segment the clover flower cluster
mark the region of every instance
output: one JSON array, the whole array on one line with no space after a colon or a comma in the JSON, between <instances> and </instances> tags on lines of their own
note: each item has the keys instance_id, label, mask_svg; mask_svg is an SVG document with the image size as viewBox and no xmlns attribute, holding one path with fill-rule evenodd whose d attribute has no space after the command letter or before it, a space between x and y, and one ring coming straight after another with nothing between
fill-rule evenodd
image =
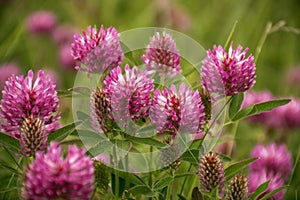
<instances>
[{"instance_id":1,"label":"clover flower cluster","mask_svg":"<svg viewBox=\"0 0 300 200\"><path fill-rule=\"evenodd\" d=\"M292 170L292 160L291 155L286 148L285 144L277 145L274 143L265 146L261 144L255 146L251 153L251 157L257 157L258 159L249 166L249 193L254 192L259 185L269 180L270 182L268 188L261 196L262 197L267 193L282 186L289 176ZM282 190L274 195L274 198L279 199L283 199L285 191Z\"/></svg>"},{"instance_id":2,"label":"clover flower cluster","mask_svg":"<svg viewBox=\"0 0 300 200\"><path fill-rule=\"evenodd\" d=\"M156 125L158 134L169 134L175 137L179 132L187 132L195 134L202 133L202 127L205 122L205 114L210 115L210 113L203 113L207 110L198 91L193 91L190 87L183 83L177 89L174 84L169 88L158 89L154 90L154 81L152 77L157 74L161 77L171 77L182 72L180 65L180 56L175 42L169 33L155 33L141 58L146 66L146 70L138 71L136 66L130 67L127 63L124 68L125 73L124 75L121 65L123 55L120 45L120 34L112 27L105 29L102 25L99 31L95 28L88 27L88 32L83 31L81 35L75 33L72 45L72 54L75 60L79 61L84 64L76 70L85 71L92 73L102 72L106 69L109 73L105 78L103 87L99 86L91 96L91 114L93 125L97 129L101 128L104 132L107 132L106 122L116 121L119 126L128 126L131 120L145 119L149 117L152 124ZM247 49L243 51L241 46L233 50L232 43L228 53L220 46L208 51L207 58L204 59L202 69L201 76L203 88L210 93L218 92L222 90L227 95L234 95L239 92L243 92L252 87L255 82L255 68L254 59L252 55L246 58ZM214 87L215 82L210 82L218 77L214 76L215 73L222 77L221 81L222 85L217 91L210 88L210 84Z\"/></svg>"},{"instance_id":3,"label":"clover flower cluster","mask_svg":"<svg viewBox=\"0 0 300 200\"><path fill-rule=\"evenodd\" d=\"M227 53L223 47L219 46L207 51L207 56L202 62L201 81L203 89L208 92L203 97L184 82L178 86L172 85L168 88L155 88L154 77L156 73L162 78L166 76L172 77L182 72L180 64L180 55L175 42L169 33L155 33L141 58L147 70L139 70L137 66L122 65L124 55L120 43L120 35L116 29L112 27L105 29L102 25L98 31L97 26L89 27L81 34L75 34L71 47L71 54L75 61L82 64L75 69L89 73L100 73L107 72L102 85L97 87L91 94L90 101L92 124L96 131L102 130L106 133L119 126L127 127L132 123L148 122L155 126L157 134L165 134L174 139L179 135L185 133L198 135L203 133L203 126L210 118L210 94L222 92L229 97L245 91L252 87L255 82L255 65L253 56L246 57L248 49L244 49L240 46L233 50L232 43ZM22 155L34 158L26 170L22 190L22 198L27 199L90 199L94 188L94 165L97 169L97 177L101 177L99 171L103 166L92 161L85 153L85 149L80 149L74 145L68 147L67 155L63 158L62 149L56 141L48 145L48 135L59 128L58 98L55 84L42 70L38 71L36 79L31 69L26 76L20 75L12 75L5 83L1 103L1 130L20 141ZM218 156L212 152L201 158L199 168L200 183L205 192L210 192L216 188L223 188L225 180L223 164ZM242 199L247 195L248 189L247 180L242 176L237 176L229 181L226 192L226 199ZM55 24L55 18L48 13L37 13L44 15L47 24L32 23L38 19L35 15L28 22L29 29L33 32L49 31ZM169 155L177 159L174 144L169 150L174 152L165 151L163 161L167 165L171 164L173 159L168 159ZM56 37L57 41L65 41L64 37ZM107 182L100 187L107 189ZM173 145L169 139L166 143Z\"/></svg>"}]
</instances>

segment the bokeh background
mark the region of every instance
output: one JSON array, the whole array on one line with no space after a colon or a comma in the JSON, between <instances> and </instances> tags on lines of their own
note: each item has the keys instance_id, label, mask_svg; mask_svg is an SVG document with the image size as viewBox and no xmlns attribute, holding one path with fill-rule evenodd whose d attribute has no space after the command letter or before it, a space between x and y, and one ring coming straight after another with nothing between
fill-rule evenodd
<instances>
[{"instance_id":1,"label":"bokeh background","mask_svg":"<svg viewBox=\"0 0 300 200\"><path fill-rule=\"evenodd\" d=\"M20 73L26 74L29 69L44 69L47 73L51 74L57 83L59 90L66 90L72 87L77 72L73 69L75 64L70 55L70 47L73 33L78 32L90 25L94 25L98 27L102 24L106 27L113 26L120 32L139 27L164 27L179 31L189 36L197 41L206 49L212 48L214 44L224 45L233 26L237 20L235 32L231 38L235 45L240 44L244 47L249 47L249 53L257 55L257 48L261 43L268 23L272 23L274 31L267 35L257 62L257 81L253 89L257 91L268 90L278 97L291 97L300 98L300 2L296 0L281 0L277 1L267 0L213 0L209 1L197 0L104 0L92 0L88 1L76 0L52 1L48 0L42 1L34 0L28 1L0 0L0 19L1 23L0 34L0 76L1 88L6 79L5 74L9 71L2 66L9 64L18 66ZM235 142L235 151L233 155L233 160L248 158L252 147L258 143L267 144L273 140L278 143L285 142L296 164L297 153L299 155L300 132L299 128L287 131L285 141L281 141L276 130L271 132L260 125L254 126L244 121L238 127ZM55 17L55 30L50 33L33 33L28 27L28 18L32 13L41 10L52 12ZM297 164L294 176L291 180L291 186L287 193L286 199L294 199L296 195L300 196L300 166ZM62 113L61 123L65 124L73 120L71 112L71 98L60 98L60 109ZM231 132L229 128L223 132Z\"/></svg>"}]
</instances>

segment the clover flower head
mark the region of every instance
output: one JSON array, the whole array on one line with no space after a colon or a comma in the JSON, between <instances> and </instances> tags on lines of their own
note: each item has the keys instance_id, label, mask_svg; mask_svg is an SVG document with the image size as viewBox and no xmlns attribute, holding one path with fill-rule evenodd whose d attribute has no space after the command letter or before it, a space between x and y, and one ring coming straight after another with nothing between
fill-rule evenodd
<instances>
[{"instance_id":1,"label":"clover flower head","mask_svg":"<svg viewBox=\"0 0 300 200\"><path fill-rule=\"evenodd\" d=\"M254 148L251 153L251 157L257 157L258 159L251 164L249 168L251 172L255 172L260 171L265 168L267 175L272 175L270 176L277 174L285 180L286 179L287 179L292 170L292 158L285 145L286 144L277 145L274 143L272 143L267 146L260 144L254 147Z\"/></svg>"},{"instance_id":2,"label":"clover flower head","mask_svg":"<svg viewBox=\"0 0 300 200\"><path fill-rule=\"evenodd\" d=\"M125 75L122 74L122 69L119 67L114 68L110 73L104 80L104 92L108 95L108 99L111 105L111 113L113 117L116 121L120 121L126 127L131 119L141 119L147 117L149 114L149 109L151 104L151 100L150 95L154 87L153 82L154 80L148 76L147 71L142 70L138 73L137 67L133 66L131 70L128 64L125 67Z\"/></svg>"},{"instance_id":3,"label":"clover flower head","mask_svg":"<svg viewBox=\"0 0 300 200\"><path fill-rule=\"evenodd\" d=\"M104 29L103 24L98 32L96 25L92 28L90 25L87 29L87 32L83 30L82 35L78 34L74 34L74 39L72 45L72 49L71 54L75 60L80 62L84 65L75 67L77 70L84 71L91 73L100 73L104 72L107 68L113 68L120 65L124 56L120 44L120 35L116 29L111 27Z\"/></svg>"},{"instance_id":4,"label":"clover flower head","mask_svg":"<svg viewBox=\"0 0 300 200\"><path fill-rule=\"evenodd\" d=\"M256 76L255 71L256 70L254 61L254 57L251 53L247 58L246 56L248 49L243 50L243 47L239 45L236 49L233 49L233 43L231 43L228 52L221 46L214 46L212 50L207 50L207 56L202 62L201 76L202 80L201 81L204 89L208 90L211 94L215 93L224 94L228 96L232 96L237 94L239 92L243 92L249 89L254 85Z\"/></svg>"},{"instance_id":5,"label":"clover flower head","mask_svg":"<svg viewBox=\"0 0 300 200\"><path fill-rule=\"evenodd\" d=\"M90 199L94 188L94 167L91 158L85 155L85 149L80 149L74 145L68 147L68 151L66 157L62 157L62 150L58 143L55 142L51 143L47 153L41 152L36 152L36 158L30 165L26 173L24 184L22 190L22 195L23 199L35 199L33 200L44 199Z\"/></svg>"},{"instance_id":6,"label":"clover flower head","mask_svg":"<svg viewBox=\"0 0 300 200\"><path fill-rule=\"evenodd\" d=\"M161 34L157 32L152 38L150 43L147 47L145 54L141 58L144 63L146 64L147 70L148 70L150 74L157 72L161 76L164 74L171 76L181 73L180 60L180 56L177 49L175 41L172 38L168 33L164 32L160 35Z\"/></svg>"},{"instance_id":7,"label":"clover flower head","mask_svg":"<svg viewBox=\"0 0 300 200\"><path fill-rule=\"evenodd\" d=\"M8 133L17 138L20 138L20 129L25 119L30 118L39 119L43 120L44 128L46 133L50 133L57 129L59 126L58 120L61 114L57 113L58 105L58 98L56 90L55 91L56 86L53 82L50 77L44 75L44 71L40 70L37 74L36 80L34 78L34 74L31 69L28 73L27 77L13 75L5 82L4 90L2 91L1 110L0 114L4 121L2 124L3 131Z\"/></svg>"},{"instance_id":8,"label":"clover flower head","mask_svg":"<svg viewBox=\"0 0 300 200\"><path fill-rule=\"evenodd\" d=\"M50 11L41 10L39 11L33 12L27 19L27 28L30 33L37 34L51 33L54 29L56 25L56 17L54 13Z\"/></svg>"},{"instance_id":9,"label":"clover flower head","mask_svg":"<svg viewBox=\"0 0 300 200\"><path fill-rule=\"evenodd\" d=\"M218 155L212 152L209 152L209 153L205 155L200 159L199 170L200 184L203 189L207 192L209 192L218 187L222 187L224 183L225 179L224 172L224 168L221 160Z\"/></svg>"},{"instance_id":10,"label":"clover flower head","mask_svg":"<svg viewBox=\"0 0 300 200\"><path fill-rule=\"evenodd\" d=\"M153 104L150 111L150 118L152 123L157 126L157 132L160 134L172 134L175 138L177 134L181 132L189 133L193 134L197 134L204 123L204 107L202 104L200 96L198 91L193 91L189 86L188 88L183 82L177 90L175 85L171 85L170 89L164 88L162 92L160 89L155 90L153 100Z\"/></svg>"}]
</instances>

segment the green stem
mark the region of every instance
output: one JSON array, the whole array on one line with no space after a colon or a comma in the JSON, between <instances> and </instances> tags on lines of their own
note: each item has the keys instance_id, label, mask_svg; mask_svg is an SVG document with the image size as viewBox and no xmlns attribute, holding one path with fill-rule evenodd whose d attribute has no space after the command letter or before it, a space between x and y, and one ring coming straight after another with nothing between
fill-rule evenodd
<instances>
[{"instance_id":1,"label":"green stem","mask_svg":"<svg viewBox=\"0 0 300 200\"><path fill-rule=\"evenodd\" d=\"M255 63L256 63L261 52L261 51L266 39L272 28L272 24L273 23L269 22L267 24L264 32L260 39L255 51Z\"/></svg>"},{"instance_id":2,"label":"green stem","mask_svg":"<svg viewBox=\"0 0 300 200\"><path fill-rule=\"evenodd\" d=\"M152 159L153 154L152 156L153 148L153 146L150 146L150 150L149 163L149 168L148 183L149 187L152 188L152 172L151 165L152 161L153 157ZM153 199L151 197L150 196L149 200Z\"/></svg>"},{"instance_id":3,"label":"green stem","mask_svg":"<svg viewBox=\"0 0 300 200\"><path fill-rule=\"evenodd\" d=\"M235 121L237 122L233 122L232 133L232 138L234 139L236 135L239 122L240 121ZM232 141L229 146L227 150L227 154L230 156L231 156L233 152L232 153L234 145L234 141Z\"/></svg>"},{"instance_id":4,"label":"green stem","mask_svg":"<svg viewBox=\"0 0 300 200\"><path fill-rule=\"evenodd\" d=\"M119 176L117 168L118 164L117 153L117 142L114 147L114 160L115 164L114 162L115 166L114 170L115 176L115 200L118 200L119 198Z\"/></svg>"},{"instance_id":5,"label":"green stem","mask_svg":"<svg viewBox=\"0 0 300 200\"><path fill-rule=\"evenodd\" d=\"M184 194L183 193L183 190L187 180L187 177L185 176L182 187L181 188L180 195ZM188 172L191 170L192 166L193 165L189 164L189 167L187 171Z\"/></svg>"},{"instance_id":6,"label":"green stem","mask_svg":"<svg viewBox=\"0 0 300 200\"><path fill-rule=\"evenodd\" d=\"M200 149L200 145L201 147L204 140L210 129L219 117L220 115L224 110L228 104L229 104L233 97L230 97L226 102L224 106L221 109L221 110L216 116L206 131L203 137L202 141L199 146ZM185 177L183 187L181 189L180 195L184 194L183 193L183 188L187 180L187 177ZM189 172L191 169L192 165L190 162L188 170ZM192 187L190 191L192 191L193 188Z\"/></svg>"},{"instance_id":7,"label":"green stem","mask_svg":"<svg viewBox=\"0 0 300 200\"><path fill-rule=\"evenodd\" d=\"M224 46L224 49L227 49L229 45L231 39L236 28L237 22L239 21L235 21L235 22L228 37Z\"/></svg>"}]
</instances>

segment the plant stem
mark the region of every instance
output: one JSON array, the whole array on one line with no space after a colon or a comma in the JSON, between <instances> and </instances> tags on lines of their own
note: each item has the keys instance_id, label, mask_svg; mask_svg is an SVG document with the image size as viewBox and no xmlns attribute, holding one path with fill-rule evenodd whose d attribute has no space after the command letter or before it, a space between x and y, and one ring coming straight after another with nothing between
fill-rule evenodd
<instances>
[{"instance_id":1,"label":"plant stem","mask_svg":"<svg viewBox=\"0 0 300 200\"><path fill-rule=\"evenodd\" d=\"M237 130L239 122L240 121L237 121L232 123L233 124L232 131L232 138L234 139L236 135ZM230 156L231 156L233 152L232 153L234 145L234 141L231 141L231 142L227 150L227 154Z\"/></svg>"},{"instance_id":2,"label":"plant stem","mask_svg":"<svg viewBox=\"0 0 300 200\"><path fill-rule=\"evenodd\" d=\"M238 21L235 21L235 22L228 37L224 46L224 49L227 49L229 45L229 44L234 32Z\"/></svg>"},{"instance_id":3,"label":"plant stem","mask_svg":"<svg viewBox=\"0 0 300 200\"><path fill-rule=\"evenodd\" d=\"M115 200L118 200L119 198L119 176L117 168L118 164L117 153L117 141L116 143L113 150L114 152L114 160L115 166L114 170L115 176Z\"/></svg>"},{"instance_id":4,"label":"plant stem","mask_svg":"<svg viewBox=\"0 0 300 200\"><path fill-rule=\"evenodd\" d=\"M152 159L153 146L150 146L150 151L149 166L150 164L149 168L148 183L149 187L152 188L152 170L151 165L152 161L153 157ZM149 200L153 199L151 197L150 196Z\"/></svg>"},{"instance_id":5,"label":"plant stem","mask_svg":"<svg viewBox=\"0 0 300 200\"><path fill-rule=\"evenodd\" d=\"M183 190L187 180L187 177L185 176L182 187L181 188L180 195L184 194L183 193ZM188 172L191 170L192 166L193 165L189 164L189 167L187 171Z\"/></svg>"},{"instance_id":6,"label":"plant stem","mask_svg":"<svg viewBox=\"0 0 300 200\"><path fill-rule=\"evenodd\" d=\"M272 24L273 23L269 22L267 24L264 32L260 39L255 51L255 63L256 63L261 52L261 51L266 39L270 32L272 28Z\"/></svg>"}]
</instances>

